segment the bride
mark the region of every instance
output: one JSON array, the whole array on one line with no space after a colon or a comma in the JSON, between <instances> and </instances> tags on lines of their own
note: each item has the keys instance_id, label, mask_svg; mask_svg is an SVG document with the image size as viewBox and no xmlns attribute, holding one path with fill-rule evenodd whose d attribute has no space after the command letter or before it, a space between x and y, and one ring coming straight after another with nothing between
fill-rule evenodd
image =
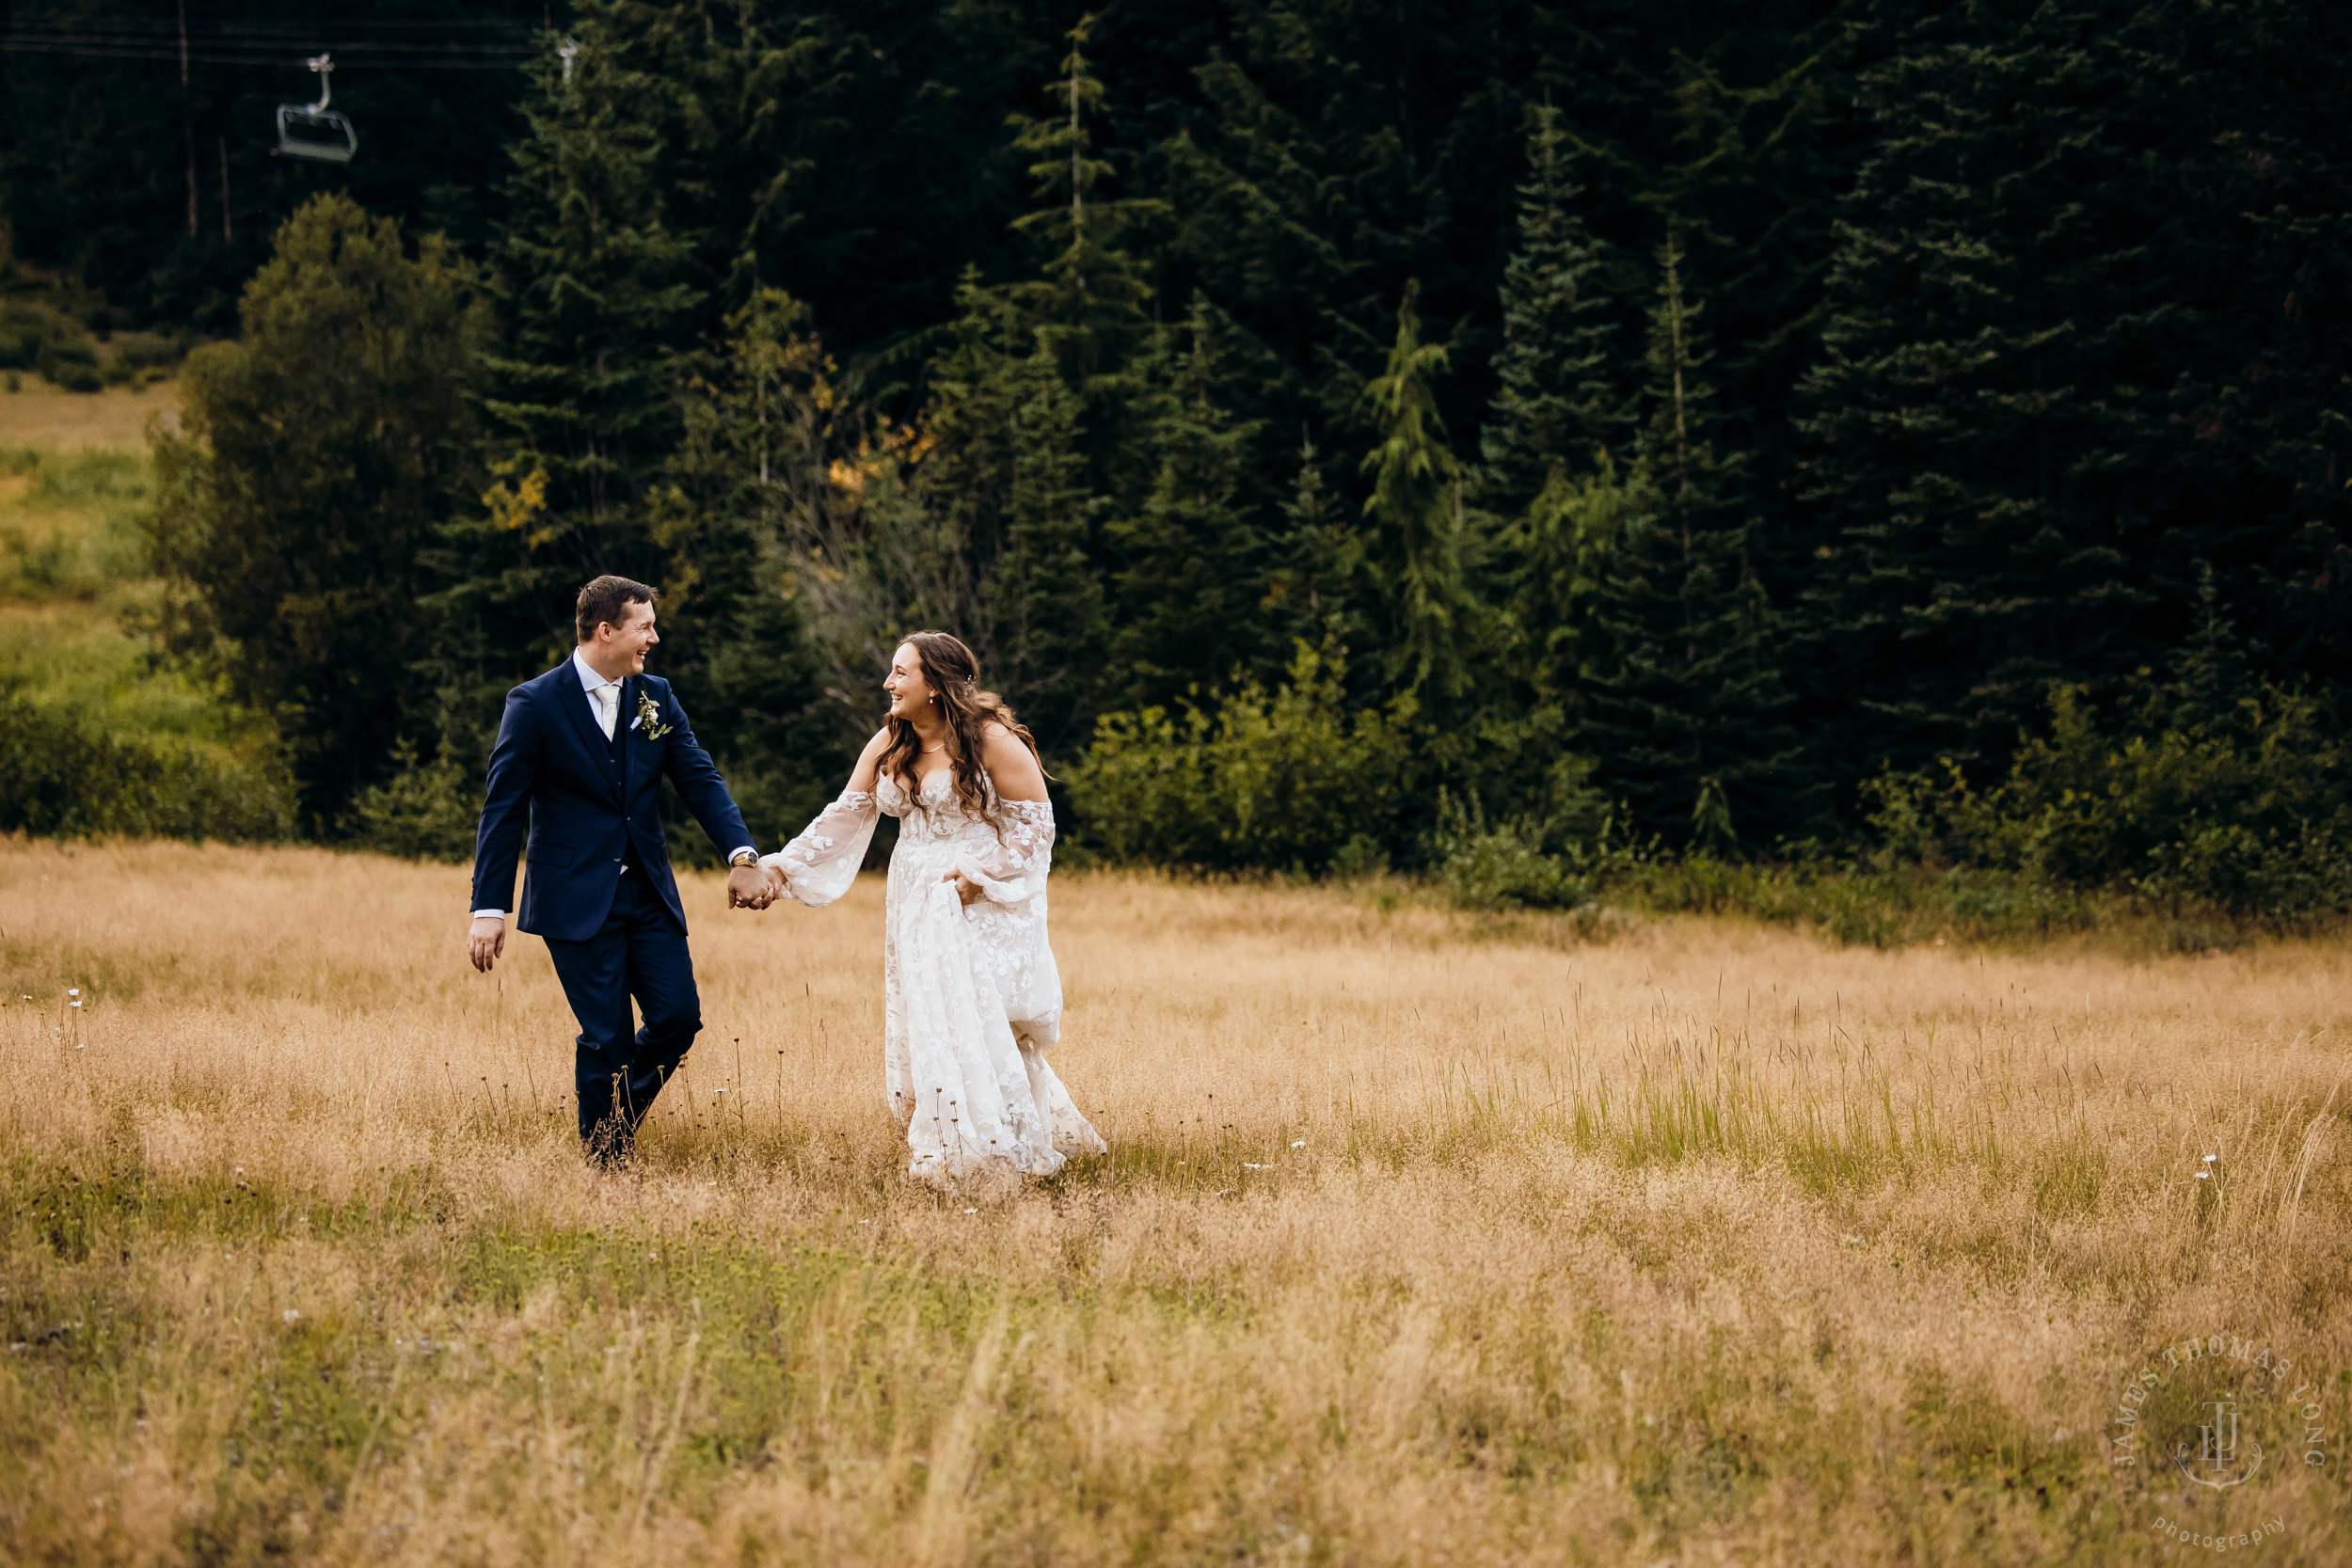
<instances>
[{"instance_id":1,"label":"bride","mask_svg":"<svg viewBox=\"0 0 2352 1568\"><path fill-rule=\"evenodd\" d=\"M763 858L771 888L814 908L836 900L851 886L882 812L902 819L888 875L883 958L885 1084L892 1110L908 1137L912 1174L942 1185L984 1183L1055 1173L1069 1155L1106 1149L1045 1058L1058 1036L1063 995L1047 936L1046 885L1056 826L1034 741L997 695L978 689L977 659L955 636L930 630L909 635L897 649L886 681L887 721L864 749L844 792L782 850Z\"/></svg>"}]
</instances>

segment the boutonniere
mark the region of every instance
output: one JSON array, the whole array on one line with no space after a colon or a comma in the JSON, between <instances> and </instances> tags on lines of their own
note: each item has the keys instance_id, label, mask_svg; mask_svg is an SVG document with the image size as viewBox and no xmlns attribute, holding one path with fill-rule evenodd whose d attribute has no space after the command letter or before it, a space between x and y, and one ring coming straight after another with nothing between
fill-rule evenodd
<instances>
[{"instance_id":1,"label":"boutonniere","mask_svg":"<svg viewBox=\"0 0 2352 1568\"><path fill-rule=\"evenodd\" d=\"M663 724L659 711L652 703L648 694L640 689L637 718L642 725L646 739L659 739L671 733L675 726Z\"/></svg>"}]
</instances>

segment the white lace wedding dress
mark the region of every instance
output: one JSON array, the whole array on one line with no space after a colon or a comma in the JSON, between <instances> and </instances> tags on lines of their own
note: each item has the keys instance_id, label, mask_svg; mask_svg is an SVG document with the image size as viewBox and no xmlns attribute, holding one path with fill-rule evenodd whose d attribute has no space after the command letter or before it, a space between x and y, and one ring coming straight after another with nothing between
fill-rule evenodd
<instances>
[{"instance_id":1,"label":"white lace wedding dress","mask_svg":"<svg viewBox=\"0 0 2352 1568\"><path fill-rule=\"evenodd\" d=\"M996 822L965 809L946 768L917 785L915 799L885 773L872 792L847 790L785 847L761 862L782 869L789 895L811 908L832 903L850 888L882 811L902 820L888 874L883 957L885 1085L892 1111L907 1133L913 1175L961 1188L1054 1173L1071 1154L1104 1152L1105 1146L1073 1101L1044 1054L1058 1038L1063 996L1048 941L1046 886L1056 832L1051 803L990 800ZM947 876L960 869L984 895L966 908Z\"/></svg>"}]
</instances>

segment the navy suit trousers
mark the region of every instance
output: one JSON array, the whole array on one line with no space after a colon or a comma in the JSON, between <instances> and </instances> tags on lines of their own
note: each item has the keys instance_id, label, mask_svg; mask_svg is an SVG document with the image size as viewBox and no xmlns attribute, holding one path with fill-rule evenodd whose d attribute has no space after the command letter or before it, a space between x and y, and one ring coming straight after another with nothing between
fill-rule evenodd
<instances>
[{"instance_id":1,"label":"navy suit trousers","mask_svg":"<svg viewBox=\"0 0 2352 1568\"><path fill-rule=\"evenodd\" d=\"M633 863L620 879L611 911L597 933L584 941L546 940L548 948L577 1020L576 1083L581 1139L625 1154L656 1096L689 1051L703 1023L686 934L641 866ZM632 1031L631 997L644 1019L643 1027Z\"/></svg>"}]
</instances>

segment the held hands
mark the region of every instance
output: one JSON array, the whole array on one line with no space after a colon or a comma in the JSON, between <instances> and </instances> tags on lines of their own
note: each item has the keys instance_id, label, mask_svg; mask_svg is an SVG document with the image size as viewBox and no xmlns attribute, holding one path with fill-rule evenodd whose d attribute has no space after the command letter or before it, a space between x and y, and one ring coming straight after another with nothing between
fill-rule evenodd
<instances>
[{"instance_id":1,"label":"held hands","mask_svg":"<svg viewBox=\"0 0 2352 1568\"><path fill-rule=\"evenodd\" d=\"M505 923L501 917L485 916L472 920L469 939L469 958L477 972L487 973L491 971L497 958L502 954Z\"/></svg>"},{"instance_id":2,"label":"held hands","mask_svg":"<svg viewBox=\"0 0 2352 1568\"><path fill-rule=\"evenodd\" d=\"M943 881L954 883L961 905L968 908L981 895L981 888L960 871L952 871L943 878Z\"/></svg>"},{"instance_id":3,"label":"held hands","mask_svg":"<svg viewBox=\"0 0 2352 1568\"><path fill-rule=\"evenodd\" d=\"M785 893L782 872L752 863L736 866L730 872L728 890L730 906L763 911ZM482 916L471 921L468 945L468 958L476 971L488 974L503 952L505 920L493 916Z\"/></svg>"},{"instance_id":4,"label":"held hands","mask_svg":"<svg viewBox=\"0 0 2352 1568\"><path fill-rule=\"evenodd\" d=\"M728 879L729 908L746 908L755 911L765 911L784 891L781 874L752 862L734 866Z\"/></svg>"}]
</instances>

